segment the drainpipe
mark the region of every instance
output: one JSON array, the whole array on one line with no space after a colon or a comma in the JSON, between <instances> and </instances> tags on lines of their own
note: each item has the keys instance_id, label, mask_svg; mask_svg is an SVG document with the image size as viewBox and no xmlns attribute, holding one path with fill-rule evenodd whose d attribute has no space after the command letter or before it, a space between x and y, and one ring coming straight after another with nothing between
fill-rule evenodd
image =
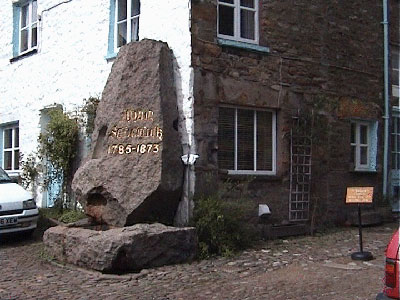
<instances>
[{"instance_id":1,"label":"drainpipe","mask_svg":"<svg viewBox=\"0 0 400 300\"><path fill-rule=\"evenodd\" d=\"M383 19L384 43L384 97L385 113L383 117L384 121L384 147L383 170L383 198L387 200L388 180L388 162L389 140L389 78L388 74L389 56L389 46L388 23L388 0L383 0Z\"/></svg>"}]
</instances>

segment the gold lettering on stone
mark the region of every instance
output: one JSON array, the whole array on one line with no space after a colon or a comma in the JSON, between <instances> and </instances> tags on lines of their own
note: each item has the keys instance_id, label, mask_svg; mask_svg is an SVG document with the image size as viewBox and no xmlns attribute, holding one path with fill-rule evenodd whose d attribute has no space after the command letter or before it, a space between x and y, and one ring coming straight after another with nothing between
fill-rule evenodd
<instances>
[{"instance_id":1,"label":"gold lettering on stone","mask_svg":"<svg viewBox=\"0 0 400 300\"><path fill-rule=\"evenodd\" d=\"M153 111L149 110L148 111L139 109L137 110L131 109L127 109L123 114L123 120L128 122L145 121L154 121L153 117L154 115Z\"/></svg>"},{"instance_id":2,"label":"gold lettering on stone","mask_svg":"<svg viewBox=\"0 0 400 300\"><path fill-rule=\"evenodd\" d=\"M119 123L126 123L122 125L114 125L108 135L111 138L118 140L124 140L127 138L151 138L159 141L163 141L163 130L158 126L152 126L145 123L150 122L154 122L154 112L150 110L140 109L126 109L122 114L122 118ZM151 153L158 153L161 149L161 143L134 143L136 142L128 143L116 143L108 145L107 153L120 155L127 154L132 154L136 153L140 154ZM148 126L142 126L146 124Z\"/></svg>"},{"instance_id":3,"label":"gold lettering on stone","mask_svg":"<svg viewBox=\"0 0 400 300\"><path fill-rule=\"evenodd\" d=\"M123 155L121 154L141 153L141 154L148 153L158 153L160 150L160 144L153 143L150 143L146 144L139 144L135 145L129 144L114 144L109 146L108 149L108 154L116 154Z\"/></svg>"},{"instance_id":4,"label":"gold lettering on stone","mask_svg":"<svg viewBox=\"0 0 400 300\"><path fill-rule=\"evenodd\" d=\"M152 128L142 127L128 128L130 127L122 127L114 126L111 130L109 134L110 137L113 137L117 139L129 138L140 137L152 137L157 138L161 141L163 138L163 130L158 126Z\"/></svg>"}]
</instances>

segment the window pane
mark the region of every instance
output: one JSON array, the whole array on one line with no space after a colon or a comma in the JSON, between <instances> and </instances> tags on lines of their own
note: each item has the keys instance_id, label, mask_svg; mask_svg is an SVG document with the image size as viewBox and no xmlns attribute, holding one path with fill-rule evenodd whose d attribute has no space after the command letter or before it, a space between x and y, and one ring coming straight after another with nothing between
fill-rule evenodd
<instances>
[{"instance_id":1,"label":"window pane","mask_svg":"<svg viewBox=\"0 0 400 300\"><path fill-rule=\"evenodd\" d=\"M19 168L19 150L15 150L14 153L14 170L18 170Z\"/></svg>"},{"instance_id":2,"label":"window pane","mask_svg":"<svg viewBox=\"0 0 400 300\"><path fill-rule=\"evenodd\" d=\"M391 146L392 152L396 152L397 148L397 135L393 134L391 134Z\"/></svg>"},{"instance_id":3,"label":"window pane","mask_svg":"<svg viewBox=\"0 0 400 300\"><path fill-rule=\"evenodd\" d=\"M126 44L127 42L127 24L128 23L124 22L120 24L118 24L118 36L117 47L120 47Z\"/></svg>"},{"instance_id":4,"label":"window pane","mask_svg":"<svg viewBox=\"0 0 400 300\"><path fill-rule=\"evenodd\" d=\"M392 84L393 84L398 86L399 84L399 70L392 70Z\"/></svg>"},{"instance_id":5,"label":"window pane","mask_svg":"<svg viewBox=\"0 0 400 300\"><path fill-rule=\"evenodd\" d=\"M9 129L4 130L4 149L11 148L12 148L12 130L11 128Z\"/></svg>"},{"instance_id":6,"label":"window pane","mask_svg":"<svg viewBox=\"0 0 400 300\"><path fill-rule=\"evenodd\" d=\"M234 0L219 0L219 2L227 3L232 4L234 3Z\"/></svg>"},{"instance_id":7,"label":"window pane","mask_svg":"<svg viewBox=\"0 0 400 300\"><path fill-rule=\"evenodd\" d=\"M241 12L241 18L240 22L241 26L240 35L243 38L255 40L255 12L247 10L242 9Z\"/></svg>"},{"instance_id":8,"label":"window pane","mask_svg":"<svg viewBox=\"0 0 400 300\"><path fill-rule=\"evenodd\" d=\"M391 166L392 170L396 169L397 167L397 157L393 152L392 154L392 159Z\"/></svg>"},{"instance_id":9,"label":"window pane","mask_svg":"<svg viewBox=\"0 0 400 300\"><path fill-rule=\"evenodd\" d=\"M273 138L272 131L272 112L262 112L258 111L257 114L257 158L256 156L257 164L257 170L265 170L272 171L273 160L272 157Z\"/></svg>"},{"instance_id":10,"label":"window pane","mask_svg":"<svg viewBox=\"0 0 400 300\"><path fill-rule=\"evenodd\" d=\"M254 0L240 0L240 5L245 7L254 8Z\"/></svg>"},{"instance_id":11,"label":"window pane","mask_svg":"<svg viewBox=\"0 0 400 300\"><path fill-rule=\"evenodd\" d=\"M391 54L392 63L391 61L392 67L392 68L397 69L399 69L399 54L398 50L396 51L392 51L392 56Z\"/></svg>"},{"instance_id":12,"label":"window pane","mask_svg":"<svg viewBox=\"0 0 400 300\"><path fill-rule=\"evenodd\" d=\"M131 20L131 41L137 41L138 39L138 28L139 18L135 18Z\"/></svg>"},{"instance_id":13,"label":"window pane","mask_svg":"<svg viewBox=\"0 0 400 300\"><path fill-rule=\"evenodd\" d=\"M29 5L28 5L21 7L21 28L23 28L27 26L29 22L28 17L29 19Z\"/></svg>"},{"instance_id":14,"label":"window pane","mask_svg":"<svg viewBox=\"0 0 400 300\"><path fill-rule=\"evenodd\" d=\"M14 129L14 147L19 147L19 128L17 127L15 128Z\"/></svg>"},{"instance_id":15,"label":"window pane","mask_svg":"<svg viewBox=\"0 0 400 300\"><path fill-rule=\"evenodd\" d=\"M125 0L117 0L118 2L118 14L117 21L127 20L127 1Z\"/></svg>"},{"instance_id":16,"label":"window pane","mask_svg":"<svg viewBox=\"0 0 400 300\"><path fill-rule=\"evenodd\" d=\"M32 23L33 23L37 21L37 1L33 1L32 4L32 21L31 19Z\"/></svg>"},{"instance_id":17,"label":"window pane","mask_svg":"<svg viewBox=\"0 0 400 300\"><path fill-rule=\"evenodd\" d=\"M11 170L12 168L12 152L10 151L5 151L4 154L4 169L7 170Z\"/></svg>"},{"instance_id":18,"label":"window pane","mask_svg":"<svg viewBox=\"0 0 400 300\"><path fill-rule=\"evenodd\" d=\"M400 133L400 117L397 117L396 119L397 123L397 128L396 126L397 133Z\"/></svg>"},{"instance_id":19,"label":"window pane","mask_svg":"<svg viewBox=\"0 0 400 300\"><path fill-rule=\"evenodd\" d=\"M396 157L397 163L397 170L400 170L400 155L398 152L397 154L397 159Z\"/></svg>"},{"instance_id":20,"label":"window pane","mask_svg":"<svg viewBox=\"0 0 400 300\"><path fill-rule=\"evenodd\" d=\"M254 170L254 111L250 110L246 110L238 109L237 131L237 170Z\"/></svg>"},{"instance_id":21,"label":"window pane","mask_svg":"<svg viewBox=\"0 0 400 300\"><path fill-rule=\"evenodd\" d=\"M27 50L28 48L28 31L29 30L25 29L21 31L21 36L20 47L20 51L22 52Z\"/></svg>"},{"instance_id":22,"label":"window pane","mask_svg":"<svg viewBox=\"0 0 400 300\"><path fill-rule=\"evenodd\" d=\"M33 47L37 46L37 24L34 24L32 28L31 39L31 47Z\"/></svg>"},{"instance_id":23,"label":"window pane","mask_svg":"<svg viewBox=\"0 0 400 300\"><path fill-rule=\"evenodd\" d=\"M140 1L138 0L132 0L131 11L131 16L135 16L140 14Z\"/></svg>"},{"instance_id":24,"label":"window pane","mask_svg":"<svg viewBox=\"0 0 400 300\"><path fill-rule=\"evenodd\" d=\"M368 163L368 147L360 147L360 164L363 165L367 165Z\"/></svg>"},{"instance_id":25,"label":"window pane","mask_svg":"<svg viewBox=\"0 0 400 300\"><path fill-rule=\"evenodd\" d=\"M224 169L233 170L234 168L234 108L220 108L219 111L218 134L218 165L220 169Z\"/></svg>"},{"instance_id":26,"label":"window pane","mask_svg":"<svg viewBox=\"0 0 400 300\"><path fill-rule=\"evenodd\" d=\"M219 5L218 18L219 34L227 35L232 36L234 35L234 8L223 5Z\"/></svg>"},{"instance_id":27,"label":"window pane","mask_svg":"<svg viewBox=\"0 0 400 300\"><path fill-rule=\"evenodd\" d=\"M360 125L360 144L367 144L368 142L368 126L364 125Z\"/></svg>"}]
</instances>

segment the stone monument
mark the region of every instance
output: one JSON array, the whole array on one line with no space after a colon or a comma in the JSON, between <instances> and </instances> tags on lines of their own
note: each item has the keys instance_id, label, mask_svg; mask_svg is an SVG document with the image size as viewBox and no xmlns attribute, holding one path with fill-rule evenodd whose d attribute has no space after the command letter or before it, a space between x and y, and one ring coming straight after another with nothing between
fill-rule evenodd
<instances>
[{"instance_id":1,"label":"stone monument","mask_svg":"<svg viewBox=\"0 0 400 300\"><path fill-rule=\"evenodd\" d=\"M172 53L167 44L150 40L143 41L129 44L121 48L112 69L101 98L97 111L92 139L92 147L88 154L88 158L75 174L72 186L86 213L97 223L120 227L138 223L159 222L171 225L181 196L183 176L183 167L180 159L182 150L177 126L178 116L172 61Z\"/></svg>"},{"instance_id":2,"label":"stone monument","mask_svg":"<svg viewBox=\"0 0 400 300\"><path fill-rule=\"evenodd\" d=\"M151 268L169 264L174 264L186 262L191 260L195 257L197 244L196 232L194 228L179 228L166 226L162 224L157 223L155 224L137 224L132 226L120 228L116 228L104 231L97 231L84 228L63 226L52 227L46 231L43 238L46 247L54 258L64 263L68 263L96 270L105 273L123 273L133 271L139 271L144 268Z\"/></svg>"},{"instance_id":3,"label":"stone monument","mask_svg":"<svg viewBox=\"0 0 400 300\"><path fill-rule=\"evenodd\" d=\"M169 264L180 263L193 259L196 255L197 243L195 228L178 228L167 226L172 223L181 197L183 178L183 168L181 160L181 144L177 126L178 114L172 63L172 53L165 43L148 40L143 40L122 47L113 66L97 110L91 148L88 158L75 174L73 184L78 200L92 220L87 224L72 224L50 228L45 233L43 239L47 250L58 260L107 273L121 273Z\"/></svg>"}]
</instances>

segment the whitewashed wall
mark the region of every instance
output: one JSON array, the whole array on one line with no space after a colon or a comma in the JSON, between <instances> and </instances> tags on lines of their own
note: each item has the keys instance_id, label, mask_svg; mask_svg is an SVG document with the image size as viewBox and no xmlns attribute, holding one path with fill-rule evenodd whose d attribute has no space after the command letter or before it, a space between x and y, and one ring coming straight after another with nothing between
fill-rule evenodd
<instances>
[{"instance_id":1,"label":"whitewashed wall","mask_svg":"<svg viewBox=\"0 0 400 300\"><path fill-rule=\"evenodd\" d=\"M0 76L0 125L9 122L19 121L20 133L20 151L26 156L37 148L37 138L40 132L40 110L55 103L61 104L68 112L83 104L83 99L92 96L100 96L112 66L112 61L107 62L105 58L108 45L109 17L110 0L38 0L38 11L41 16L38 53L10 63L12 56L12 33L13 27L12 0L0 0ZM176 56L175 69L177 85L178 104L185 121L185 133L183 137L183 144L191 144L192 120L191 48L190 27L190 0L142 0L139 35L140 39L148 38L167 42ZM40 193L37 203L41 203Z\"/></svg>"},{"instance_id":2,"label":"whitewashed wall","mask_svg":"<svg viewBox=\"0 0 400 300\"><path fill-rule=\"evenodd\" d=\"M192 71L191 64L191 44L190 21L190 0L141 0L141 12L139 32L139 39L147 38L157 40L165 41L173 51L176 58L175 71L175 78L177 85L177 91L179 108L183 113L183 129L187 134L183 136L185 145L191 146L193 142L192 134L193 122L192 106L193 96Z\"/></svg>"}]
</instances>

